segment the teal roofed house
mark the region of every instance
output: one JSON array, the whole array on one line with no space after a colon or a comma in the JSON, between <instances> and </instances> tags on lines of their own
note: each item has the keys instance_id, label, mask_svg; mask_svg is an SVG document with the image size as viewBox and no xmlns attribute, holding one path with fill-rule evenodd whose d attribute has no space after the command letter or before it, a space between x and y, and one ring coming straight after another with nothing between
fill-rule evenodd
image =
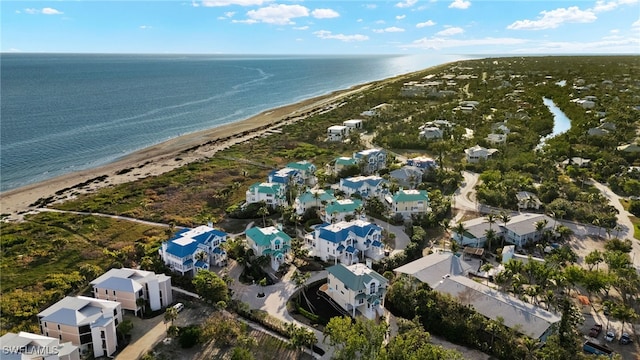
<instances>
[{"instance_id":1,"label":"teal roofed house","mask_svg":"<svg viewBox=\"0 0 640 360\"><path fill-rule=\"evenodd\" d=\"M413 214L426 214L429 210L429 197L426 190L399 190L391 199L391 206L392 212L402 215L404 219L410 219Z\"/></svg>"},{"instance_id":2,"label":"teal roofed house","mask_svg":"<svg viewBox=\"0 0 640 360\"><path fill-rule=\"evenodd\" d=\"M249 204L264 201L269 207L274 208L286 205L286 186L279 183L264 182L260 183L256 183L250 186L246 193L246 203Z\"/></svg>"},{"instance_id":3,"label":"teal roofed house","mask_svg":"<svg viewBox=\"0 0 640 360\"><path fill-rule=\"evenodd\" d=\"M350 157L339 157L334 160L334 164L332 168L328 163L327 168L327 172L330 173L338 174L342 169L352 166L354 166L358 165L358 160L354 158Z\"/></svg>"},{"instance_id":4,"label":"teal roofed house","mask_svg":"<svg viewBox=\"0 0 640 360\"><path fill-rule=\"evenodd\" d=\"M322 220L327 223L333 223L343 221L345 221L345 217L351 215L354 219L359 218L364 216L363 202L358 199L342 199L338 200L334 200L326 204L322 213Z\"/></svg>"},{"instance_id":5,"label":"teal roofed house","mask_svg":"<svg viewBox=\"0 0 640 360\"><path fill-rule=\"evenodd\" d=\"M370 319L374 319L384 314L383 305L388 284L388 280L362 263L357 263L349 266L345 266L340 264L327 268L328 276L326 293L341 307L355 318L358 314Z\"/></svg>"},{"instance_id":6,"label":"teal roofed house","mask_svg":"<svg viewBox=\"0 0 640 360\"><path fill-rule=\"evenodd\" d=\"M292 162L286 165L287 168L291 168L297 170L301 175L307 185L313 186L317 183L317 179L315 175L317 169L314 164L306 160L302 161Z\"/></svg>"},{"instance_id":7,"label":"teal roofed house","mask_svg":"<svg viewBox=\"0 0 640 360\"><path fill-rule=\"evenodd\" d=\"M271 260L271 265L272 269L276 270L284 263L291 248L291 238L281 230L273 226L264 228L256 227L248 229L245 233L248 245L253 249L256 256L269 256Z\"/></svg>"},{"instance_id":8,"label":"teal roofed house","mask_svg":"<svg viewBox=\"0 0 640 360\"><path fill-rule=\"evenodd\" d=\"M336 200L332 190L316 189L311 189L299 195L296 199L294 203L294 207L298 215L302 215L310 208L314 207L321 208L325 204L330 202Z\"/></svg>"}]
</instances>

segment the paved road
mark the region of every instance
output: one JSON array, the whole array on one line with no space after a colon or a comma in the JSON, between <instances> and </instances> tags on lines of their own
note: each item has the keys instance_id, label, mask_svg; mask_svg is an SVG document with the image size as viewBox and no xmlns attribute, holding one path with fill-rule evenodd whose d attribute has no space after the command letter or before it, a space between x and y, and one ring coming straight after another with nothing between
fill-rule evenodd
<instances>
[{"instance_id":1,"label":"paved road","mask_svg":"<svg viewBox=\"0 0 640 360\"><path fill-rule=\"evenodd\" d=\"M454 193L454 197L452 205L454 209L464 210L477 211L478 207L475 196L475 187L477 183L479 178L479 174L466 171L463 171L462 173L464 180L461 187Z\"/></svg>"},{"instance_id":2,"label":"paved road","mask_svg":"<svg viewBox=\"0 0 640 360\"><path fill-rule=\"evenodd\" d=\"M392 256L405 250L410 243L410 239L408 235L404 232L404 226L398 226L392 225L384 221L375 218L371 218L375 224L388 231L396 235L395 241L395 245L394 249L390 255Z\"/></svg>"},{"instance_id":3,"label":"paved road","mask_svg":"<svg viewBox=\"0 0 640 360\"><path fill-rule=\"evenodd\" d=\"M134 323L134 327L132 331L132 342L115 357L116 360L127 360L138 359L153 349L155 345L165 338L167 328L164 322L164 314L151 319L143 320L137 318L133 319Z\"/></svg>"}]
</instances>

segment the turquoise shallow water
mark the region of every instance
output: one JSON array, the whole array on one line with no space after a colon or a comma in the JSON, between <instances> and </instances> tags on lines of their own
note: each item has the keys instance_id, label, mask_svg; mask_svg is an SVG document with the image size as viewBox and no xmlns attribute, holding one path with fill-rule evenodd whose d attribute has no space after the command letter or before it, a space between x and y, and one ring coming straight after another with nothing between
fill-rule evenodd
<instances>
[{"instance_id":1,"label":"turquoise shallow water","mask_svg":"<svg viewBox=\"0 0 640 360\"><path fill-rule=\"evenodd\" d=\"M418 70L462 58L462 56L312 56L155 55L41 54L1 54L0 147L0 192L75 171L99 166L138 150L181 135L244 119L267 109L288 104L350 86Z\"/></svg>"}]
</instances>

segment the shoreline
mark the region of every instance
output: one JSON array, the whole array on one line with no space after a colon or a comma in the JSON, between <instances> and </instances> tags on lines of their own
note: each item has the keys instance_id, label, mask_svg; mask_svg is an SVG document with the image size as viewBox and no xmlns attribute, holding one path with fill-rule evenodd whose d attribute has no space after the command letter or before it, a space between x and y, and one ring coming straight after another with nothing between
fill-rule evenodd
<instances>
[{"instance_id":1,"label":"shoreline","mask_svg":"<svg viewBox=\"0 0 640 360\"><path fill-rule=\"evenodd\" d=\"M303 119L327 108L340 99L365 90L375 85L388 82L415 72L411 72L380 80L360 84L294 103L266 110L258 114L242 120L216 127L180 136L134 152L112 162L97 167L69 173L0 193L0 212L4 221L19 221L23 219L23 215L31 212L39 207L68 200L82 194L94 192L99 189L162 174L193 162L211 157L216 153L231 146L266 134L283 126Z\"/></svg>"}]
</instances>

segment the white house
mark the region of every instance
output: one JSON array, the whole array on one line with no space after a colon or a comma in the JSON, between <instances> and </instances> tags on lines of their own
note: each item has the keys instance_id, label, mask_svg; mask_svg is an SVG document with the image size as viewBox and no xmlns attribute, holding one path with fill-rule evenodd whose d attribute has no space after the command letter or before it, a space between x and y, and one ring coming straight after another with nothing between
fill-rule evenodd
<instances>
[{"instance_id":1,"label":"white house","mask_svg":"<svg viewBox=\"0 0 640 360\"><path fill-rule=\"evenodd\" d=\"M335 159L333 167L331 167L328 163L327 166L327 172L337 174L343 169L346 168L353 166L357 166L358 164L358 160L354 158L350 157L339 157Z\"/></svg>"},{"instance_id":2,"label":"white house","mask_svg":"<svg viewBox=\"0 0 640 360\"><path fill-rule=\"evenodd\" d=\"M499 151L496 149L488 149L478 145L464 150L467 162L475 163L481 160L486 160Z\"/></svg>"},{"instance_id":3,"label":"white house","mask_svg":"<svg viewBox=\"0 0 640 360\"><path fill-rule=\"evenodd\" d=\"M312 163L308 161L305 160L301 161L288 163L286 167L294 169L298 171L303 181L306 185L313 186L317 183L317 179L315 175L317 170L316 166Z\"/></svg>"},{"instance_id":4,"label":"white house","mask_svg":"<svg viewBox=\"0 0 640 360\"><path fill-rule=\"evenodd\" d=\"M370 174L382 169L386 168L387 155L385 150L376 148L373 148L360 151L353 154L353 158L360 162L364 162L365 165L363 169L365 173Z\"/></svg>"},{"instance_id":5,"label":"white house","mask_svg":"<svg viewBox=\"0 0 640 360\"><path fill-rule=\"evenodd\" d=\"M419 137L422 138L429 140L434 139L441 139L443 136L443 132L440 128L436 127L425 127L421 129L419 133Z\"/></svg>"},{"instance_id":6,"label":"white house","mask_svg":"<svg viewBox=\"0 0 640 360\"><path fill-rule=\"evenodd\" d=\"M539 209L542 203L536 195L530 192L524 191L516 193L516 197L518 204L518 209L528 209L532 208L535 209Z\"/></svg>"},{"instance_id":7,"label":"white house","mask_svg":"<svg viewBox=\"0 0 640 360\"><path fill-rule=\"evenodd\" d=\"M269 182L259 182L250 186L246 193L246 203L249 204L261 202L265 202L270 208L276 208L279 206L285 206L287 202L286 193L286 187L284 184Z\"/></svg>"},{"instance_id":8,"label":"white house","mask_svg":"<svg viewBox=\"0 0 640 360\"><path fill-rule=\"evenodd\" d=\"M294 207L298 215L302 215L309 209L315 207L320 209L325 205L337 199L335 197L331 190L317 189L310 189L297 197L294 203Z\"/></svg>"},{"instance_id":9,"label":"white house","mask_svg":"<svg viewBox=\"0 0 640 360\"><path fill-rule=\"evenodd\" d=\"M463 246L484 247L486 240L486 233L490 228L495 231L496 237L504 237L506 243L513 244L519 248L529 242L536 242L540 240L545 231L553 230L555 221L548 216L542 214L522 213L512 217L506 225L498 221L490 225L486 218L482 217L469 220L462 223L465 230L461 235L454 226L453 231L453 239ZM541 225L540 231L536 228Z\"/></svg>"},{"instance_id":10,"label":"white house","mask_svg":"<svg viewBox=\"0 0 640 360\"><path fill-rule=\"evenodd\" d=\"M194 274L199 270L209 270L210 266L220 266L224 265L227 259L227 253L222 249L221 244L227 241L227 233L214 229L210 226L203 225L192 229L181 229L170 239L162 244L159 252L165 264L173 271L179 272L183 275L188 274Z\"/></svg>"},{"instance_id":11,"label":"white house","mask_svg":"<svg viewBox=\"0 0 640 360\"><path fill-rule=\"evenodd\" d=\"M327 130L327 137L328 141L342 141L348 136L349 132L349 127L342 125L332 125L334 126L330 126Z\"/></svg>"},{"instance_id":12,"label":"white house","mask_svg":"<svg viewBox=\"0 0 640 360\"><path fill-rule=\"evenodd\" d=\"M351 264L356 263L362 260L360 254L373 260L378 260L384 256L384 250L382 242L382 228L372 223L359 219L348 222L344 221L331 224L324 224L315 228L313 232L307 234L305 238L306 242L310 247L312 255L320 257L324 261L340 262L346 264Z\"/></svg>"},{"instance_id":13,"label":"white house","mask_svg":"<svg viewBox=\"0 0 640 360\"><path fill-rule=\"evenodd\" d=\"M146 302L148 302L150 310L155 311L166 307L173 302L171 284L171 277L164 274L155 274L154 272L127 268L111 269L102 275L90 282L93 288L94 297L99 299L116 301L120 302L123 309L132 311L137 314L138 312L143 310L143 305L139 305L137 300L141 298Z\"/></svg>"},{"instance_id":14,"label":"white house","mask_svg":"<svg viewBox=\"0 0 640 360\"><path fill-rule=\"evenodd\" d=\"M490 135L489 133L485 139L486 141L492 144L502 144L506 143L507 138L507 134L503 134L491 133Z\"/></svg>"},{"instance_id":15,"label":"white house","mask_svg":"<svg viewBox=\"0 0 640 360\"><path fill-rule=\"evenodd\" d=\"M384 314L383 304L388 284L388 280L363 264L359 263L348 266L340 264L327 268L328 276L326 289L325 291L337 304L354 317L359 313L363 316L369 319L374 319Z\"/></svg>"},{"instance_id":16,"label":"white house","mask_svg":"<svg viewBox=\"0 0 640 360\"><path fill-rule=\"evenodd\" d=\"M12 333L9 332L0 337L1 356L3 360L76 360L80 360L80 353L78 347L69 342L61 343L60 339L40 335L26 332Z\"/></svg>"},{"instance_id":17,"label":"white house","mask_svg":"<svg viewBox=\"0 0 640 360\"><path fill-rule=\"evenodd\" d=\"M361 217L364 217L363 201L356 199L335 199L335 200L328 202L325 206L321 214L321 218L324 222L329 223L344 221L347 216L351 216L355 219L358 215L358 211Z\"/></svg>"},{"instance_id":18,"label":"white house","mask_svg":"<svg viewBox=\"0 0 640 360\"><path fill-rule=\"evenodd\" d=\"M381 200L386 193L387 181L381 177L372 175L373 176L359 176L340 179L340 182L338 188L342 191L349 197L355 194L359 194L362 198L379 197Z\"/></svg>"},{"instance_id":19,"label":"white house","mask_svg":"<svg viewBox=\"0 0 640 360\"><path fill-rule=\"evenodd\" d=\"M394 269L394 272L408 275L428 285L433 289L444 277L458 275L467 276L473 269L473 265L465 261L451 252L435 252Z\"/></svg>"},{"instance_id":20,"label":"white house","mask_svg":"<svg viewBox=\"0 0 640 360\"><path fill-rule=\"evenodd\" d=\"M79 347L81 354L92 353L94 357L111 356L116 352L118 346L116 332L116 328L122 321L122 310L119 302L97 299L81 296L73 297L67 296L53 305L38 314L41 333L46 336L56 338L62 341L69 342Z\"/></svg>"},{"instance_id":21,"label":"white house","mask_svg":"<svg viewBox=\"0 0 640 360\"><path fill-rule=\"evenodd\" d=\"M359 119L350 119L343 122L343 126L345 126L349 128L350 129L349 131L357 130L361 130L363 125L363 120Z\"/></svg>"},{"instance_id":22,"label":"white house","mask_svg":"<svg viewBox=\"0 0 640 360\"><path fill-rule=\"evenodd\" d=\"M277 183L283 185L285 192L290 185L294 184L301 185L305 183L305 179L300 171L294 168L288 167L273 170L268 174L267 179L267 183Z\"/></svg>"},{"instance_id":23,"label":"white house","mask_svg":"<svg viewBox=\"0 0 640 360\"><path fill-rule=\"evenodd\" d=\"M392 181L396 181L399 186L404 187L413 188L422 182L422 180L425 169L407 165L399 169L394 170L389 173L389 176Z\"/></svg>"},{"instance_id":24,"label":"white house","mask_svg":"<svg viewBox=\"0 0 640 360\"><path fill-rule=\"evenodd\" d=\"M424 170L432 168L434 168L437 166L436 161L432 158L424 156L420 156L409 159L407 159L406 164L409 166L414 166Z\"/></svg>"},{"instance_id":25,"label":"white house","mask_svg":"<svg viewBox=\"0 0 640 360\"><path fill-rule=\"evenodd\" d=\"M390 201L391 210L393 213L402 215L404 219L410 219L413 214L426 214L429 210L429 197L426 190L415 190L400 190L392 196L387 195Z\"/></svg>"},{"instance_id":26,"label":"white house","mask_svg":"<svg viewBox=\"0 0 640 360\"><path fill-rule=\"evenodd\" d=\"M271 265L272 269L277 270L286 260L291 247L291 238L281 230L273 226L264 228L256 227L248 229L245 233L248 244L256 256L268 256L271 260Z\"/></svg>"}]
</instances>

